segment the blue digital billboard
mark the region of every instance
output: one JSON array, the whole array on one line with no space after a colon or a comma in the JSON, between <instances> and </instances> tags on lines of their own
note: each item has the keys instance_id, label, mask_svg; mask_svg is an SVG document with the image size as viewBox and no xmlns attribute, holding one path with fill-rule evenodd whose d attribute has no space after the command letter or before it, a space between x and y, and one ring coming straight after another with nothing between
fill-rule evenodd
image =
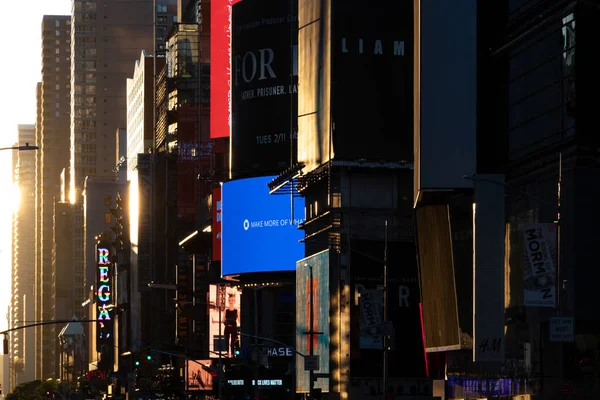
<instances>
[{"instance_id":1,"label":"blue digital billboard","mask_svg":"<svg viewBox=\"0 0 600 400\"><path fill-rule=\"evenodd\" d=\"M304 258L304 245L298 241L304 236L298 225L304 221L304 199L300 197L293 197L293 206L290 194L270 195L267 183L273 180L274 176L235 180L224 183L222 189L222 276L250 272L258 272L295 270L297 260Z\"/></svg>"}]
</instances>

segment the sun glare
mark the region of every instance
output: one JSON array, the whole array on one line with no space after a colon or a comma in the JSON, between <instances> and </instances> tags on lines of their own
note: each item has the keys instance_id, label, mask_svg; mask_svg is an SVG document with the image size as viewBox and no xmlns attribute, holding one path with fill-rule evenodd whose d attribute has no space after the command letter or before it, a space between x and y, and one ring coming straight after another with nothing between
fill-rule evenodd
<instances>
[{"instance_id":1,"label":"sun glare","mask_svg":"<svg viewBox=\"0 0 600 400\"><path fill-rule=\"evenodd\" d=\"M17 183L13 183L10 187L9 203L10 209L14 212L18 212L20 206L20 202L21 196L20 189Z\"/></svg>"}]
</instances>

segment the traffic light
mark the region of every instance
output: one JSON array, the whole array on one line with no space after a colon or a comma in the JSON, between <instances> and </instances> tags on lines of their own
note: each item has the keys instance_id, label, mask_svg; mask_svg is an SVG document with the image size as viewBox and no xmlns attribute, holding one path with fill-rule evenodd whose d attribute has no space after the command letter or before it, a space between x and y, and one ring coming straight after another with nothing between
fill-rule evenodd
<instances>
[{"instance_id":1,"label":"traffic light","mask_svg":"<svg viewBox=\"0 0 600 400\"><path fill-rule=\"evenodd\" d=\"M147 361L151 361L152 359L151 353L150 355L149 353L146 357Z\"/></svg>"},{"instance_id":2,"label":"traffic light","mask_svg":"<svg viewBox=\"0 0 600 400\"><path fill-rule=\"evenodd\" d=\"M239 349L236 349L234 353L235 357L239 357L240 355L241 354Z\"/></svg>"},{"instance_id":3,"label":"traffic light","mask_svg":"<svg viewBox=\"0 0 600 400\"><path fill-rule=\"evenodd\" d=\"M8 355L9 353L9 346L8 341L8 337L5 333L3 340L3 353L4 355Z\"/></svg>"}]
</instances>

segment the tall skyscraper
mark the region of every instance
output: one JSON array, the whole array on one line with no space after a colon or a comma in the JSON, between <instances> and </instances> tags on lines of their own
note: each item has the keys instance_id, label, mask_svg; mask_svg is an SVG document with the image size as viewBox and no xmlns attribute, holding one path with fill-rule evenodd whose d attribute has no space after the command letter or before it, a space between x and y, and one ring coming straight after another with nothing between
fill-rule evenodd
<instances>
[{"instance_id":1,"label":"tall skyscraper","mask_svg":"<svg viewBox=\"0 0 600 400\"><path fill-rule=\"evenodd\" d=\"M60 178L62 170L68 167L68 159L65 155L65 150L69 148L70 98L70 90L71 16L44 16L42 22L42 68L40 146L41 162L40 175L41 183L38 187L41 197L41 239L40 248L41 261L39 277L40 300L35 319L43 321L54 319L55 311L52 272L53 230L54 202L60 197ZM55 352L57 333L61 328L54 325L39 326L38 352L40 353L38 378L46 379L54 376ZM74 286L75 294L83 299L83 286Z\"/></svg>"},{"instance_id":2,"label":"tall skyscraper","mask_svg":"<svg viewBox=\"0 0 600 400\"><path fill-rule=\"evenodd\" d=\"M116 183L116 132L127 127L127 101L126 80L130 77L131 67L139 57L141 50L154 49L153 0L141 0L130 2L118 2L107 0L88 1L73 0L71 42L72 49L71 78L71 106L70 177L70 201L78 205L74 211L73 245L74 257L74 267L82 271L84 278L84 287L88 289L95 284L94 265L93 260L94 236L102 232L106 226L98 231L92 222L100 214L103 222L106 209L102 201L82 201L85 182ZM91 346L87 361L93 361L97 354ZM88 196L94 191L88 187Z\"/></svg>"},{"instance_id":3,"label":"tall skyscraper","mask_svg":"<svg viewBox=\"0 0 600 400\"><path fill-rule=\"evenodd\" d=\"M178 22L178 14L181 7L181 0L153 0L154 4L154 20L155 24L154 41L154 55L159 58L164 57L166 52L165 40L174 22Z\"/></svg>"},{"instance_id":4,"label":"tall skyscraper","mask_svg":"<svg viewBox=\"0 0 600 400\"><path fill-rule=\"evenodd\" d=\"M34 264L35 284L34 307L34 316L41 315L42 293L41 285L42 283L41 277L42 263L42 176L41 172L42 166L42 158L41 151L37 150L35 157L36 166L35 185L35 208L34 251L35 255ZM36 88L36 114L35 137L35 143L38 144L42 142L41 136L42 128L42 83L38 82ZM36 368L36 377L38 377L41 363L41 353L38 349L37 343L41 343L41 328L32 328L34 333ZM10 382L14 385L14 381Z\"/></svg>"},{"instance_id":5,"label":"tall skyscraper","mask_svg":"<svg viewBox=\"0 0 600 400\"><path fill-rule=\"evenodd\" d=\"M142 326L151 322L150 316L146 313L151 312L149 294L147 287L149 271L151 270L151 260L149 243L152 231L151 219L150 215L152 206L151 198L150 159L152 155L147 153L153 148L154 116L154 72L155 64L160 69L164 67L164 58L157 59L142 52L140 58L135 64L133 72L133 78L127 80L127 177L130 187L129 205L130 239L131 246L130 261L130 271L133 289L130 298L131 321L130 322L132 342L143 343L146 339L142 334L149 334L148 326Z\"/></svg>"},{"instance_id":6,"label":"tall skyscraper","mask_svg":"<svg viewBox=\"0 0 600 400\"><path fill-rule=\"evenodd\" d=\"M25 321L30 321L34 319L35 271L35 249L30 244L34 242L35 230L35 205L36 153L32 151L22 151L15 154L14 171L14 183L18 185L20 190L20 196L19 209L15 212L13 220L13 259L12 282L11 315L11 326L19 326ZM34 330L19 330L10 334L12 343L11 350L11 382L18 384L35 379L35 361ZM35 125L18 125L18 145L35 144Z\"/></svg>"},{"instance_id":7,"label":"tall skyscraper","mask_svg":"<svg viewBox=\"0 0 600 400\"><path fill-rule=\"evenodd\" d=\"M117 2L106 0L91 2L80 0L73 0L73 7L71 41L72 49L71 104L72 110L71 121L70 200L75 203L80 196L85 178L115 179L115 131L126 126L126 80L130 75L130 69L142 50L153 49L153 0L143 0L132 2Z\"/></svg>"}]
</instances>

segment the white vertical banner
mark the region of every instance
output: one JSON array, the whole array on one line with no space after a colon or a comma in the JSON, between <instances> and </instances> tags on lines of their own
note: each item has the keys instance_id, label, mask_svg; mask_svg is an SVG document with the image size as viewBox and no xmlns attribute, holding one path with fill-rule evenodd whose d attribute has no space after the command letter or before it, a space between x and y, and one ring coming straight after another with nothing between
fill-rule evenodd
<instances>
[{"instance_id":1,"label":"white vertical banner","mask_svg":"<svg viewBox=\"0 0 600 400\"><path fill-rule=\"evenodd\" d=\"M524 281L524 305L538 307L556 307L556 262L558 254L557 239L557 226L552 223L539 223L537 224L526 224L524 228L524 261L523 265Z\"/></svg>"},{"instance_id":2,"label":"white vertical banner","mask_svg":"<svg viewBox=\"0 0 600 400\"><path fill-rule=\"evenodd\" d=\"M504 200L505 196L504 175L477 175L474 180L475 200L473 215L474 220L473 231L474 266L473 271L473 362L504 362L504 272L505 220Z\"/></svg>"}]
</instances>

